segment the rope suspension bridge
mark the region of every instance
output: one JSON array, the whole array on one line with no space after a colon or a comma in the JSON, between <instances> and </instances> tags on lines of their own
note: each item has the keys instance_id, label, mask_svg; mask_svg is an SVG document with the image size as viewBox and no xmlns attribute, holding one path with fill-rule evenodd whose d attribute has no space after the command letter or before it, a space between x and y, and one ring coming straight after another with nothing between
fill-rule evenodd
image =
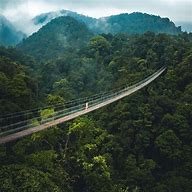
<instances>
[{"instance_id":1,"label":"rope suspension bridge","mask_svg":"<svg viewBox=\"0 0 192 192\"><path fill-rule=\"evenodd\" d=\"M107 92L95 95L90 97L73 100L67 103L50 106L46 106L45 108L40 108L9 114L0 118L0 144L1 144L13 141L23 137L45 129L62 123L68 121L77 117L98 109L123 98L141 89L149 84L157 78L167 69L163 67L151 75L139 82L135 84ZM46 109L50 109L54 107L54 112L48 117L43 119L40 114L40 111Z\"/></svg>"}]
</instances>

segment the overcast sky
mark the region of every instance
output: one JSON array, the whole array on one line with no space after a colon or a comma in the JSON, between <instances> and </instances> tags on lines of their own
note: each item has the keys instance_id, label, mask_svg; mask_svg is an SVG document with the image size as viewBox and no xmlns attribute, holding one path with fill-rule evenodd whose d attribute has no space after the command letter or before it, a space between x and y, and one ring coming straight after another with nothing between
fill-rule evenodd
<instances>
[{"instance_id":1,"label":"overcast sky","mask_svg":"<svg viewBox=\"0 0 192 192\"><path fill-rule=\"evenodd\" d=\"M162 17L166 17L170 18L173 22L182 21L192 21L192 0L0 0L0 13L4 15L13 22L25 24L26 21L35 16L41 13L63 9L67 9L90 16L98 18L99 17L117 14L125 12L127 13L136 12L143 12L151 14L159 15Z\"/></svg>"}]
</instances>

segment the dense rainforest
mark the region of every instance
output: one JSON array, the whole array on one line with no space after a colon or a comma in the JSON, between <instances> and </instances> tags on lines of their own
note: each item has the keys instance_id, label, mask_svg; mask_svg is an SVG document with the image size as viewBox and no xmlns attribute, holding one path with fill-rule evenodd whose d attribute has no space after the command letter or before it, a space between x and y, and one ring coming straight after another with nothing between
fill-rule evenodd
<instances>
[{"instance_id":1,"label":"dense rainforest","mask_svg":"<svg viewBox=\"0 0 192 192\"><path fill-rule=\"evenodd\" d=\"M52 104L63 103L70 100L114 89L139 80L163 66L167 66L166 72L146 88L130 96L87 115L40 132L11 143L0 145L0 192L39 192L43 191L50 192L160 192L192 192L192 59L192 34L183 33L176 36L149 32L142 34L102 34L94 36L84 24L78 23L75 19L67 17L61 17L50 22L38 32L22 42L15 48L0 48L0 116L11 113Z\"/></svg>"}]
</instances>

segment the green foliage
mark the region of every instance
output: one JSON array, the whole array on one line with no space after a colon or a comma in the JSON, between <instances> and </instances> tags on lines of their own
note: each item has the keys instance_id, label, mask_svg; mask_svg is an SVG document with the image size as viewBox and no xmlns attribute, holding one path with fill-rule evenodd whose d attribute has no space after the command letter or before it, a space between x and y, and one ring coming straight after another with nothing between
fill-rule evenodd
<instances>
[{"instance_id":1,"label":"green foliage","mask_svg":"<svg viewBox=\"0 0 192 192\"><path fill-rule=\"evenodd\" d=\"M111 177L110 166L109 161L110 157L107 151L104 146L110 146L110 135L108 135L106 131L96 126L94 122L88 119L84 119L80 118L70 125L68 133L69 139L69 150L67 158L71 159L71 154L74 154L75 162L74 166L82 170L81 175L87 189L91 191L95 192L99 190L103 191L108 191L112 188ZM104 149L101 151L98 149L102 147Z\"/></svg>"},{"instance_id":2,"label":"green foliage","mask_svg":"<svg viewBox=\"0 0 192 192\"><path fill-rule=\"evenodd\" d=\"M3 56L0 55L0 115L4 115L8 113L22 110L30 108L35 105L35 91L34 86L35 82L32 79L27 73L25 68L19 62L15 62L15 60L11 58ZM4 52L7 50L3 50Z\"/></svg>"},{"instance_id":3,"label":"green foliage","mask_svg":"<svg viewBox=\"0 0 192 192\"><path fill-rule=\"evenodd\" d=\"M32 154L26 157L26 161L29 166L35 166L37 169L42 171L45 172L53 171L54 167L54 161L56 160L57 156L57 155L54 150L51 150L47 151L43 151L35 153Z\"/></svg>"},{"instance_id":4,"label":"green foliage","mask_svg":"<svg viewBox=\"0 0 192 192\"><path fill-rule=\"evenodd\" d=\"M0 190L6 192L12 192L21 191L25 192L29 191L34 192L44 191L49 192L59 192L62 190L57 187L55 183L51 181L50 175L34 169L25 166L19 165L12 165L8 166L4 166L0 168L0 174L1 172L0 179Z\"/></svg>"},{"instance_id":5,"label":"green foliage","mask_svg":"<svg viewBox=\"0 0 192 192\"><path fill-rule=\"evenodd\" d=\"M90 54L94 54L96 59L97 60L101 62L103 58L104 57L108 55L110 51L110 44L105 37L101 36L97 36L91 39L89 44ZM101 57L101 59L98 58Z\"/></svg>"},{"instance_id":6,"label":"green foliage","mask_svg":"<svg viewBox=\"0 0 192 192\"><path fill-rule=\"evenodd\" d=\"M46 119L53 116L54 114L54 109L45 109L40 111L40 115L42 119Z\"/></svg>"},{"instance_id":7,"label":"green foliage","mask_svg":"<svg viewBox=\"0 0 192 192\"><path fill-rule=\"evenodd\" d=\"M64 104L64 100L63 97L59 96L60 95L55 95L49 94L47 97L46 103L49 105L53 105Z\"/></svg>"},{"instance_id":8,"label":"green foliage","mask_svg":"<svg viewBox=\"0 0 192 192\"><path fill-rule=\"evenodd\" d=\"M169 159L173 160L177 160L181 159L181 154L182 156L181 149L181 141L179 139L172 130L168 130L158 137L157 138L155 142L155 143L157 147L160 151L160 153Z\"/></svg>"},{"instance_id":9,"label":"green foliage","mask_svg":"<svg viewBox=\"0 0 192 192\"><path fill-rule=\"evenodd\" d=\"M39 79L40 104L60 104L76 98L85 97L101 92L119 88L144 78L162 66L167 65L167 71L149 86L136 94L89 114L89 116L42 131L0 148L0 191L29 191L29 187L34 191L60 191L79 192L83 191L98 192L118 192L127 191L131 192L142 191L146 192L169 191L191 191L192 185L192 149L191 145L192 133L192 106L191 102L192 52L191 48L192 44L190 34L183 34L176 36L172 36L165 34L157 34L150 32L140 35L129 36L125 34L109 35L103 34L86 41L83 47L73 47L73 51L62 49L56 50L56 42L61 44L65 41L63 35L59 36L61 40L51 42L43 47L39 46L37 41L44 32L52 35L51 28L63 23L63 17L45 26L40 33L35 34L23 44L29 48L23 48L37 58L43 56L35 54L45 47L50 51L40 53L45 55L44 62L30 65L22 55L11 49L0 49L0 77L1 111L20 111L33 105L37 91L26 70L21 64L29 67ZM55 107L40 111L43 121L55 114ZM69 26L74 25L75 21L65 21L73 35L77 29ZM67 26L63 26L64 32L68 30ZM32 49L31 43L39 49ZM45 41L51 41L49 35ZM34 120L34 124L39 123Z\"/></svg>"}]
</instances>

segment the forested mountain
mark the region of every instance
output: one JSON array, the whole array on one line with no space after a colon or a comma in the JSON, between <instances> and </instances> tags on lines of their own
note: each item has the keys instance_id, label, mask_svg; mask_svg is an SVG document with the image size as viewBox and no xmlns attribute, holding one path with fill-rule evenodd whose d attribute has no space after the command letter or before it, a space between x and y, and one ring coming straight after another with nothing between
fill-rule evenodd
<instances>
[{"instance_id":1,"label":"forested mountain","mask_svg":"<svg viewBox=\"0 0 192 192\"><path fill-rule=\"evenodd\" d=\"M15 45L21 41L22 39L26 37L26 35L21 32L16 30L16 29L4 16L0 15L0 45L8 46Z\"/></svg>"},{"instance_id":2,"label":"forested mountain","mask_svg":"<svg viewBox=\"0 0 192 192\"><path fill-rule=\"evenodd\" d=\"M60 16L70 16L76 19L85 23L92 32L96 34L103 33L110 33L115 34L120 33L137 34L141 34L145 32L150 31L157 33L177 34L181 33L181 29L180 27L176 27L174 23L172 22L167 18L160 18L162 17L147 14L139 13L139 12L128 14L123 14L106 17L104 17L97 19L85 16L74 12L64 10L60 10L62 11L46 13L35 17L33 20L34 24L39 25L44 25L53 19Z\"/></svg>"},{"instance_id":3,"label":"forested mountain","mask_svg":"<svg viewBox=\"0 0 192 192\"><path fill-rule=\"evenodd\" d=\"M187 192L192 191L192 174L191 170L192 164L192 77L192 35L184 33L177 36L172 36L165 34L157 34L150 32L140 35L116 34L118 35L104 34L93 37L88 41L86 33L85 38L87 42L82 47L77 44L71 44L75 51L62 50L59 55L55 55L55 48L52 44L52 37L55 41L57 35L50 33L51 28L55 32L60 31L61 24L57 29L57 24L69 21L68 25L75 23L81 26L89 34L89 30L70 17L61 17L53 21L43 28L41 32L33 35L34 43L34 48L38 48L37 44L39 40L39 52L42 48L41 43L46 42L45 46L49 51L44 53L46 57L42 63L38 64L38 60L27 63L24 55L14 50L1 49L1 59L0 66L1 78L6 79L0 82L12 82L19 73L19 80L12 83L1 83L1 89L6 91L7 87L21 91L19 84L27 81L23 79L26 70L37 72L34 77L38 76L40 86L38 91L43 93L40 99L45 105L59 103L79 97L117 88L134 81L139 80L162 66L167 66L167 71L149 86L133 95L88 115L70 122L54 127L0 147L0 191L7 192L14 191L25 192L29 191L36 192L42 191L69 192L137 192ZM28 53L32 53L37 58L37 52L27 46L27 41L31 47L33 41L29 38L24 45L18 46ZM29 69L19 69L17 73L12 76L5 66L17 67L22 64ZM29 93L31 87L28 82L24 89L24 97ZM0 100L6 99L12 103L12 97L3 94ZM68 29L72 33L71 28L63 27L65 36ZM45 38L45 32L51 34ZM51 41L50 47L46 41ZM1 102L3 109L5 102ZM41 112L46 115L47 110ZM48 53L53 56L48 57Z\"/></svg>"},{"instance_id":4,"label":"forested mountain","mask_svg":"<svg viewBox=\"0 0 192 192\"><path fill-rule=\"evenodd\" d=\"M78 50L85 46L90 38L95 33L108 33L114 34L119 32L126 33L130 35L137 33L143 33L149 30L156 32L164 32L169 33L176 34L180 32L180 29L175 27L175 25L167 19L162 19L159 17L139 13L129 14L123 14L116 16L112 16L107 18L103 18L96 21L91 22L91 18L79 15L72 12L67 12L63 11L63 14L70 14L72 17L69 16L57 17L54 15L55 19L51 20L53 16L53 14L49 13L38 17L34 20L38 23L45 23L52 20L38 31L18 45L17 48L34 57L39 61L44 61L48 59L53 59L59 57L64 52L73 52ZM73 17L79 19L77 20L73 18Z\"/></svg>"},{"instance_id":5,"label":"forested mountain","mask_svg":"<svg viewBox=\"0 0 192 192\"><path fill-rule=\"evenodd\" d=\"M91 38L92 34L89 30L84 23L79 22L73 18L68 16L66 17L59 17L53 20L43 27L38 31L18 45L17 48L22 51L33 56L39 61L56 58L62 54L64 52L72 52L81 48L85 46L89 39Z\"/></svg>"},{"instance_id":6,"label":"forested mountain","mask_svg":"<svg viewBox=\"0 0 192 192\"><path fill-rule=\"evenodd\" d=\"M39 15L32 19L32 23L40 28L48 23L52 20L59 17L64 16L69 16L86 25L91 32L95 34L106 33L110 33L115 34L120 33L137 34L141 34L145 32L150 31L157 33L177 34L181 33L181 27L176 27L174 23L167 18L162 18L158 16L140 13L124 14L116 15L108 17L105 17L97 19L79 14L78 13L66 10L60 10L62 11L52 12L46 13ZM11 24L11 22L7 20L4 16L0 15L0 45L9 46L14 46L22 41L22 39L26 38L25 34L21 32L16 30L15 26ZM66 25L63 22L62 25Z\"/></svg>"}]
</instances>

